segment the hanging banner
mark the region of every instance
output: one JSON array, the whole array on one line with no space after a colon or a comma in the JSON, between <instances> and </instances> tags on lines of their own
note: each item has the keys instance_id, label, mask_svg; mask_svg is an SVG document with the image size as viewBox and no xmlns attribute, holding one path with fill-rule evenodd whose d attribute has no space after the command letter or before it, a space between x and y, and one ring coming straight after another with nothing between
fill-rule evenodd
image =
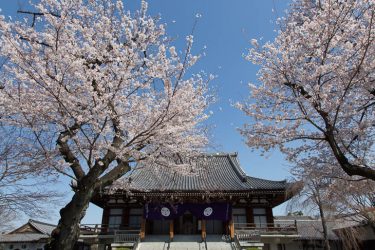
<instances>
[{"instance_id":1,"label":"hanging banner","mask_svg":"<svg viewBox=\"0 0 375 250\"><path fill-rule=\"evenodd\" d=\"M227 221L231 219L232 210L231 208L231 204L229 203L212 203L198 204L191 203L187 204L187 210L189 210L197 219L212 220L218 220Z\"/></svg>"},{"instance_id":2,"label":"hanging banner","mask_svg":"<svg viewBox=\"0 0 375 250\"><path fill-rule=\"evenodd\" d=\"M144 206L144 218L154 220L166 219L168 220L177 218L182 215L187 211L190 211L197 219L212 220L220 220L227 221L231 219L232 208L230 203L206 203L202 204L198 203L189 203L167 204L163 204L149 203Z\"/></svg>"},{"instance_id":3,"label":"hanging banner","mask_svg":"<svg viewBox=\"0 0 375 250\"><path fill-rule=\"evenodd\" d=\"M168 219L167 220L178 218L181 215L186 211L186 207L179 205L181 204L172 204L174 205L168 204L162 204L147 203L144 207L144 218L154 220Z\"/></svg>"}]
</instances>

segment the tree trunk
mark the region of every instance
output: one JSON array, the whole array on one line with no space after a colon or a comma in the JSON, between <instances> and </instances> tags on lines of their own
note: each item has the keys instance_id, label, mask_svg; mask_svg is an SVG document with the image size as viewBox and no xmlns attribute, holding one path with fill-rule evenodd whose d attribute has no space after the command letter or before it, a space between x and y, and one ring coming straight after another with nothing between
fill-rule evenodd
<instances>
[{"instance_id":1,"label":"tree trunk","mask_svg":"<svg viewBox=\"0 0 375 250\"><path fill-rule=\"evenodd\" d=\"M330 250L330 246L328 237L328 233L326 220L323 208L321 203L318 204L319 208L320 214L323 230L324 242L324 249L326 250ZM319 199L320 201L320 196Z\"/></svg>"},{"instance_id":2,"label":"tree trunk","mask_svg":"<svg viewBox=\"0 0 375 250\"><path fill-rule=\"evenodd\" d=\"M63 208L60 211L60 219L57 227L52 233L52 239L50 244L49 249L54 250L72 250L74 247L74 245L78 239L80 232L79 224L84 215L89 203L95 192L94 185L87 186L81 185L85 188L80 188L73 196L71 201Z\"/></svg>"}]
</instances>

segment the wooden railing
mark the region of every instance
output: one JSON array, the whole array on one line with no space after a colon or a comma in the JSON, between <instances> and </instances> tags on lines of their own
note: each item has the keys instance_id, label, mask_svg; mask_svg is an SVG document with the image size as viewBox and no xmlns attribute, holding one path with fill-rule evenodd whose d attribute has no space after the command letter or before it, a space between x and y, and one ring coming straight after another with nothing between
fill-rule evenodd
<instances>
[{"instance_id":1,"label":"wooden railing","mask_svg":"<svg viewBox=\"0 0 375 250\"><path fill-rule=\"evenodd\" d=\"M241 250L241 246L240 241L237 235L235 235L233 244L232 245L232 249L235 250Z\"/></svg>"},{"instance_id":2,"label":"wooden railing","mask_svg":"<svg viewBox=\"0 0 375 250\"><path fill-rule=\"evenodd\" d=\"M95 238L104 239L110 240L111 243L125 244L133 248L135 250L140 241L140 229L138 229L127 227L123 227L115 225L93 224L85 224L80 226L80 237L87 239Z\"/></svg>"},{"instance_id":3,"label":"wooden railing","mask_svg":"<svg viewBox=\"0 0 375 250\"><path fill-rule=\"evenodd\" d=\"M137 249L140 242L140 237L138 237L137 241L134 243L133 248L133 249Z\"/></svg>"},{"instance_id":4,"label":"wooden railing","mask_svg":"<svg viewBox=\"0 0 375 250\"><path fill-rule=\"evenodd\" d=\"M116 232L114 231L128 231L140 232L140 228L138 227L125 227L121 225L117 225L111 224L112 225L104 224L83 224L81 225L80 226L81 234L85 235L96 234L110 234L112 235Z\"/></svg>"},{"instance_id":5,"label":"wooden railing","mask_svg":"<svg viewBox=\"0 0 375 250\"><path fill-rule=\"evenodd\" d=\"M104 232L106 232L108 229L108 225L96 224L83 224L79 226L81 227L80 228L81 234L98 234Z\"/></svg>"},{"instance_id":6,"label":"wooden railing","mask_svg":"<svg viewBox=\"0 0 375 250\"><path fill-rule=\"evenodd\" d=\"M252 240L257 241L260 237L260 235L285 234L286 235L292 234L296 234L297 230L296 225L292 223L290 223L280 224L282 223L263 224L241 223L234 223L234 229L235 233L240 241L243 240L250 241Z\"/></svg>"},{"instance_id":7,"label":"wooden railing","mask_svg":"<svg viewBox=\"0 0 375 250\"><path fill-rule=\"evenodd\" d=\"M204 244L205 250L208 250L206 237L202 239L202 241Z\"/></svg>"},{"instance_id":8,"label":"wooden railing","mask_svg":"<svg viewBox=\"0 0 375 250\"><path fill-rule=\"evenodd\" d=\"M163 249L167 248L166 249L166 250L170 250L171 241L170 237L165 243Z\"/></svg>"},{"instance_id":9,"label":"wooden railing","mask_svg":"<svg viewBox=\"0 0 375 250\"><path fill-rule=\"evenodd\" d=\"M137 242L140 237L139 232L139 230L116 230L114 233L114 243L133 243Z\"/></svg>"}]
</instances>

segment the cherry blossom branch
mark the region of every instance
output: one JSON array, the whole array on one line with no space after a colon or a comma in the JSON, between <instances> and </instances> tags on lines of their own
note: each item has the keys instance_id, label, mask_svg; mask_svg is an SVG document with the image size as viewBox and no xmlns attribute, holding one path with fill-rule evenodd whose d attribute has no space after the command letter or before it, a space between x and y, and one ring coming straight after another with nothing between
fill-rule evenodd
<instances>
[{"instance_id":1,"label":"cherry blossom branch","mask_svg":"<svg viewBox=\"0 0 375 250\"><path fill-rule=\"evenodd\" d=\"M59 147L59 151L65 160L65 161L69 163L72 170L74 174L77 179L78 180L82 179L85 175L85 174L79 162L79 160L74 154L71 150L68 144L68 139L75 135L81 126L80 124L76 123L65 131L60 133L60 134L56 142Z\"/></svg>"}]
</instances>

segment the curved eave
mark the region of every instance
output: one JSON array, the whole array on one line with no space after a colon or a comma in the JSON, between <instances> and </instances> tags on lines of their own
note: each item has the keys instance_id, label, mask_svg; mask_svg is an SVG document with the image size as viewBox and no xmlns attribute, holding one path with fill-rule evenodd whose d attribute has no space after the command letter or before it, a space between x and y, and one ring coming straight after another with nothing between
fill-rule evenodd
<instances>
[{"instance_id":1,"label":"curved eave","mask_svg":"<svg viewBox=\"0 0 375 250\"><path fill-rule=\"evenodd\" d=\"M205 195L210 196L228 195L241 196L253 195L268 194L285 194L285 189L276 189L272 190L268 189L262 190L261 188L256 190L217 190L213 191L193 190L137 190L131 190L127 192L122 190L111 195L116 195L139 196L148 195L163 196L167 196L171 194L175 195L184 196Z\"/></svg>"},{"instance_id":2,"label":"curved eave","mask_svg":"<svg viewBox=\"0 0 375 250\"><path fill-rule=\"evenodd\" d=\"M140 198L144 199L149 198L151 199L156 198L164 199L169 198L180 198L184 197L188 199L197 197L200 198L221 198L226 199L230 201L234 199L252 199L257 196L267 195L266 196L272 195L272 199L269 203L273 208L287 200L285 189L262 190L258 189L259 190L225 191L217 191L213 192L201 191L168 190L161 191L159 190L154 190L142 191L138 190L126 191L128 192L122 190L114 193L108 194L103 194L99 197L97 196L92 199L92 202L100 207L104 207L106 203L105 201L112 199L119 199Z\"/></svg>"}]
</instances>

